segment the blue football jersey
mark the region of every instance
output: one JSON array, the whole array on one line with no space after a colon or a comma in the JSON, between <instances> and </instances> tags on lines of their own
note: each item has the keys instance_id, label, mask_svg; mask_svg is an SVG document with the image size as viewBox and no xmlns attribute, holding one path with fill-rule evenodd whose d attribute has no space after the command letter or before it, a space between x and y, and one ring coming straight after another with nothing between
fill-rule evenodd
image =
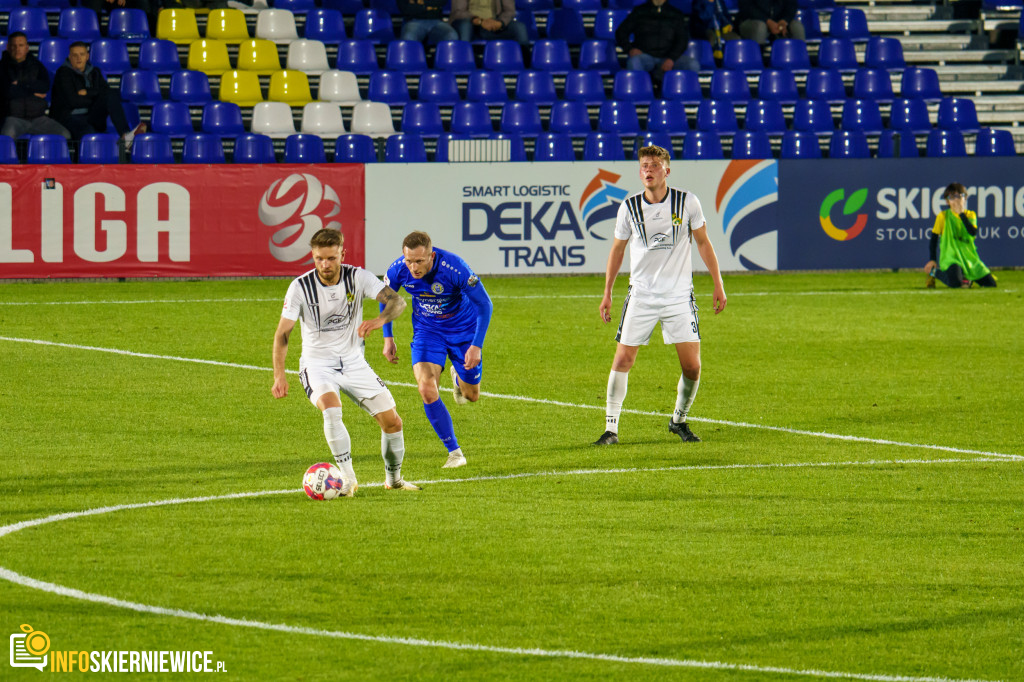
<instances>
[{"instance_id":1,"label":"blue football jersey","mask_svg":"<svg viewBox=\"0 0 1024 682\"><path fill-rule=\"evenodd\" d=\"M411 295L413 304L412 321L414 329L432 330L447 335L472 334L477 326L478 309L468 297L469 289L482 286L474 272L462 258L450 252L434 247L435 258L433 268L421 279L413 278L404 262L404 256L397 259L390 265L384 277L384 283L397 291L403 288Z\"/></svg>"}]
</instances>

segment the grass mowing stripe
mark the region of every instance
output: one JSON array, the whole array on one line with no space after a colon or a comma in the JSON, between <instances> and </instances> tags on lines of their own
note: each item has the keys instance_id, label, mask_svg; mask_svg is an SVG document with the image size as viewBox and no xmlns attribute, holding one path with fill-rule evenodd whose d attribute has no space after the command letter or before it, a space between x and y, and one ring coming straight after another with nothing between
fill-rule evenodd
<instances>
[{"instance_id":1,"label":"grass mowing stripe","mask_svg":"<svg viewBox=\"0 0 1024 682\"><path fill-rule=\"evenodd\" d=\"M803 430L782 427L708 418L690 417L691 420L728 426L769 430L813 437L892 446L929 449L960 454L971 454L1017 461L1024 460L1024 456L1014 454L958 448L947 446L906 442ZM187 362L261 371L271 371L271 368L236 363L143 353L131 351L40 340L0 336L0 341L5 341L101 352L144 358ZM524 396L486 392L482 391L480 395L492 398L581 409L601 410L605 407ZM671 416L657 412L623 409L624 413L634 414L642 416ZM390 382L390 385L405 387L416 387L416 384L401 382ZM288 370L289 374L298 374L293 370Z\"/></svg>"}]
</instances>

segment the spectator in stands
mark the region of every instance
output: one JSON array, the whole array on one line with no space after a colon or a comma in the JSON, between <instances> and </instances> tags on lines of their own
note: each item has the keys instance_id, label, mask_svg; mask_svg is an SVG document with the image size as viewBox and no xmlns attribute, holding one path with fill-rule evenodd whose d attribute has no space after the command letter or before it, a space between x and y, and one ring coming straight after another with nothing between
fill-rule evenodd
<instances>
[{"instance_id":1,"label":"spectator in stands","mask_svg":"<svg viewBox=\"0 0 1024 682\"><path fill-rule=\"evenodd\" d=\"M46 115L48 103L46 98L50 83L49 74L44 65L31 53L25 32L15 31L8 36L7 49L0 60L0 118L3 122L0 133L14 138L24 135L59 134L70 140L72 134L63 126Z\"/></svg>"},{"instance_id":2,"label":"spectator in stands","mask_svg":"<svg viewBox=\"0 0 1024 682\"><path fill-rule=\"evenodd\" d=\"M925 266L927 288L934 288L936 278L952 288L970 287L975 283L984 287L996 287L997 283L989 269L979 258L975 244L977 232L977 218L975 212L966 209L967 190L961 183L951 183L944 191L943 196L949 207L936 217L929 245L930 259Z\"/></svg>"},{"instance_id":3,"label":"spectator in stands","mask_svg":"<svg viewBox=\"0 0 1024 682\"><path fill-rule=\"evenodd\" d=\"M79 6L87 7L95 11L102 25L102 19L104 10L108 12L118 9L126 8L131 9L141 9L147 16L151 34L155 35L157 23L157 17L161 7L161 0L79 0Z\"/></svg>"},{"instance_id":4,"label":"spectator in stands","mask_svg":"<svg viewBox=\"0 0 1024 682\"><path fill-rule=\"evenodd\" d=\"M128 122L120 99L119 92L110 88L102 73L89 62L89 47L85 42L77 41L70 45L68 58L55 74L51 112L52 117L67 128L76 141L87 134L105 132L108 115L125 144L125 148L130 149L135 135L146 130L146 125L141 123L133 129Z\"/></svg>"},{"instance_id":5,"label":"spectator in stands","mask_svg":"<svg viewBox=\"0 0 1024 682\"><path fill-rule=\"evenodd\" d=\"M731 15L723 0L693 0L690 18L690 35L695 38L706 40L711 43L713 55L716 59L722 60L724 52L724 42L741 38L734 30L736 28Z\"/></svg>"},{"instance_id":6,"label":"spectator in stands","mask_svg":"<svg viewBox=\"0 0 1024 682\"><path fill-rule=\"evenodd\" d=\"M526 26L515 20L516 10L514 0L452 0L450 20L460 39L465 41L506 39L515 40L522 48L528 48L530 44Z\"/></svg>"},{"instance_id":7,"label":"spectator in stands","mask_svg":"<svg viewBox=\"0 0 1024 682\"><path fill-rule=\"evenodd\" d=\"M447 40L459 40L458 32L444 19L444 0L397 0L397 4L403 18L403 22L400 39L421 42L428 41L433 44Z\"/></svg>"},{"instance_id":8,"label":"spectator in stands","mask_svg":"<svg viewBox=\"0 0 1024 682\"><path fill-rule=\"evenodd\" d=\"M740 37L754 40L762 46L777 38L790 38L805 40L805 29L801 22L794 20L798 5L797 0L739 0L736 23L739 27Z\"/></svg>"},{"instance_id":9,"label":"spectator in stands","mask_svg":"<svg viewBox=\"0 0 1024 682\"><path fill-rule=\"evenodd\" d=\"M684 54L689 41L689 28L687 16L664 0L648 0L643 4L634 7L615 31L616 44L627 54L626 68L630 70L641 70L650 72L657 88L665 71L681 69L699 72L700 65L697 59Z\"/></svg>"}]
</instances>

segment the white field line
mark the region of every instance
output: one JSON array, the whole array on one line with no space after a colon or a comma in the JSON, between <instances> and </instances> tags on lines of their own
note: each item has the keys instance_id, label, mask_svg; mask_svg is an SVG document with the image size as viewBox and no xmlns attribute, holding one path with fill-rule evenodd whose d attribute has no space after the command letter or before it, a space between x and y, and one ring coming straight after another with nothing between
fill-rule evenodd
<instances>
[{"instance_id":1,"label":"white field line","mask_svg":"<svg viewBox=\"0 0 1024 682\"><path fill-rule=\"evenodd\" d=\"M407 646L417 646L452 650L554 658L565 658L672 667L860 680L880 682L981 682L941 677L927 677L843 672L731 663L715 661L653 657L634 657L569 650L508 647L334 631L282 624L274 624L143 604L79 590L35 579L0 566L0 579L26 587L70 598L139 612L233 626L297 634ZM899 460L854 462L728 465L700 465L675 467L612 469L589 469L541 472L417 482L426 484L459 483L536 477L669 471L812 467L871 466L890 464L919 464L926 465L1004 460L952 460ZM292 493L299 493L297 488L166 500L111 506L61 514L0 526L0 537L31 527L78 518L134 509ZM367 488L381 485L371 483Z\"/></svg>"},{"instance_id":2,"label":"white field line","mask_svg":"<svg viewBox=\"0 0 1024 682\"><path fill-rule=\"evenodd\" d=\"M1024 456L1013 454L929 444L914 443L805 430L743 422L695 417L689 417L693 421L711 423L735 427L760 429L821 438L890 446L920 448L949 452L1024 461ZM125 350L13 337L0 336L0 341L4 341L100 352L143 358L188 362L259 371L271 371L271 368L236 363L134 352ZM481 395L493 398L579 409L604 410L603 406L592 405L481 391ZM624 413L646 416L671 416L657 412L623 409ZM415 383L389 382L391 386L416 387ZM289 370L290 374L295 374L295 370Z\"/></svg>"}]
</instances>

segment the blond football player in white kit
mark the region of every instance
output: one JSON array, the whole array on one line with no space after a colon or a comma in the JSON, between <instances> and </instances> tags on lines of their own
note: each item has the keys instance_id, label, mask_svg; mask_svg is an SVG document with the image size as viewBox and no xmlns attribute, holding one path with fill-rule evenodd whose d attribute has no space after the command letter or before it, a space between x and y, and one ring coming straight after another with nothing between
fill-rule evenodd
<instances>
[{"instance_id":1,"label":"blond football player in white kit","mask_svg":"<svg viewBox=\"0 0 1024 682\"><path fill-rule=\"evenodd\" d=\"M639 149L639 174L645 189L624 201L619 208L612 245L607 264L604 292L599 311L604 323L611 320L612 290L628 244L630 248L630 285L623 304L621 320L616 337L617 345L607 386L606 429L595 445L618 444L619 419L627 390L628 374L634 363L640 346L647 344L657 323L661 322L664 342L675 345L682 372L677 388L677 399L668 430L687 442L699 442L685 421L696 395L700 376L700 340L697 311L693 294L691 244L695 242L699 253L714 281L713 307L716 314L724 311L727 301L715 251L707 235L706 223L699 200L691 193L667 185L670 157L666 150L656 145Z\"/></svg>"},{"instance_id":2,"label":"blond football player in white kit","mask_svg":"<svg viewBox=\"0 0 1024 682\"><path fill-rule=\"evenodd\" d=\"M365 360L363 339L374 330L397 318L405 308L405 301L393 290L364 269L344 264L343 236L337 230L323 229L315 233L310 242L315 268L293 280L286 295L282 315L273 341L274 398L283 398L288 394L289 386L285 370L289 336L297 321L301 320L302 346L299 377L307 397L323 414L325 437L343 478L342 496L354 497L358 484L352 464L350 436L342 420L341 392L378 421L382 431L381 450L385 465L385 489L416 491L420 488L403 480L401 470L405 450L402 424L390 391ZM373 298L384 306L379 315L371 320L362 321L364 298Z\"/></svg>"}]
</instances>

